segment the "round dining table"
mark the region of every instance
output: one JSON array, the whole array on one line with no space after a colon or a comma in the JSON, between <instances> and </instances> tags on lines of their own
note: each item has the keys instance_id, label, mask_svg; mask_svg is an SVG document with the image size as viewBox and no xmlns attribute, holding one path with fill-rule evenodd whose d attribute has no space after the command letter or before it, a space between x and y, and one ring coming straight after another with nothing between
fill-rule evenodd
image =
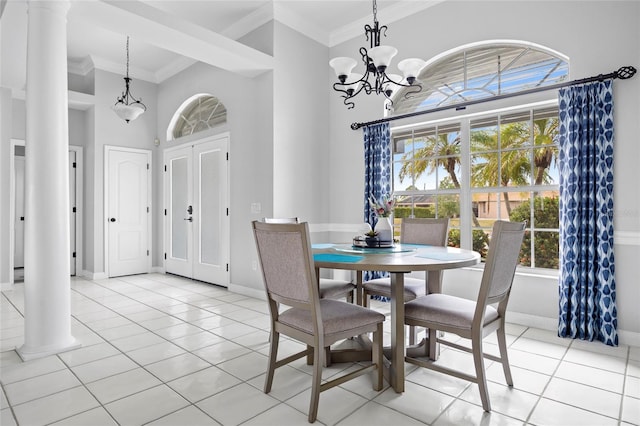
<instances>
[{"instance_id":1,"label":"round dining table","mask_svg":"<svg viewBox=\"0 0 640 426\"><path fill-rule=\"evenodd\" d=\"M385 364L385 375L396 392L403 392L405 387L404 360L406 352L404 322L404 274L416 271L425 271L427 282L426 289L428 293L441 293L443 270L473 266L480 262L480 254L474 251L451 247L434 246L410 244L394 244L389 247L379 247L373 248L356 246L351 244L312 244L315 267L319 277L319 269L336 269L356 271L357 303L362 305L362 277L364 271L380 271L389 272L391 284L390 316L391 324L391 343L389 363ZM426 343L430 346L427 352L434 359L436 352L436 341Z\"/></svg>"}]
</instances>

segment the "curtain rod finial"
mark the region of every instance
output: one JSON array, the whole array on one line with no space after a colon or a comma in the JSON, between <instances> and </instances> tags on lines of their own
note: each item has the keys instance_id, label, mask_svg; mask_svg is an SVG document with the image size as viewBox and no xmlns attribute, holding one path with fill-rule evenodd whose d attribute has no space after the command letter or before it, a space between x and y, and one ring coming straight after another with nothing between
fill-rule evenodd
<instances>
[{"instance_id":1,"label":"curtain rod finial","mask_svg":"<svg viewBox=\"0 0 640 426\"><path fill-rule=\"evenodd\" d=\"M635 67L631 66L624 66L620 68L619 68L617 72L616 71L616 76L621 79L627 79L632 77L636 74L637 70Z\"/></svg>"}]
</instances>

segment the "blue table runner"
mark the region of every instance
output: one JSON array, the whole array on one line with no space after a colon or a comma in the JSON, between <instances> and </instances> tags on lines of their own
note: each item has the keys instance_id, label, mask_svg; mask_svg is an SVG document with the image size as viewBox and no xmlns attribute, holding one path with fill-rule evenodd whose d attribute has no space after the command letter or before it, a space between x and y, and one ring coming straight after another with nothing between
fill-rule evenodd
<instances>
[{"instance_id":1,"label":"blue table runner","mask_svg":"<svg viewBox=\"0 0 640 426\"><path fill-rule=\"evenodd\" d=\"M359 261L363 259L363 256L346 255L342 254L324 253L313 254L314 261L325 262L333 262L350 263L354 263Z\"/></svg>"}]
</instances>

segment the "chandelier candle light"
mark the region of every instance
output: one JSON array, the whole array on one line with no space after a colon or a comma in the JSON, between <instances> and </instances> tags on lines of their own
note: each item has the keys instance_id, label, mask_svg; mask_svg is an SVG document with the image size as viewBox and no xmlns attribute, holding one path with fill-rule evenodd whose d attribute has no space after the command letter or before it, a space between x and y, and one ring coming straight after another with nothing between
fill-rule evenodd
<instances>
[{"instance_id":1,"label":"chandelier candle light","mask_svg":"<svg viewBox=\"0 0 640 426\"><path fill-rule=\"evenodd\" d=\"M344 103L350 110L355 106L354 102L349 100L363 91L368 95L374 93L378 95L382 94L389 100L389 104L394 104L391 98L398 89L405 87L411 87L416 88L405 94L405 98L421 91L422 87L417 78L426 64L424 60L417 58L409 58L398 63L398 68L404 75L386 74L392 59L397 53L397 49L391 46L380 45L380 35L383 30L386 37L387 25L380 26L377 17L377 1L373 0L373 10L374 26L364 25L366 39L370 41L370 50L361 47L359 51L365 67L364 74L351 72L357 66L357 61L348 57L335 57L329 63L334 70L339 81L333 84L334 90L343 93Z\"/></svg>"},{"instance_id":2,"label":"chandelier candle light","mask_svg":"<svg viewBox=\"0 0 640 426\"><path fill-rule=\"evenodd\" d=\"M130 91L130 85L131 79L129 76L129 36L127 36L126 49L126 77L124 77L125 83L125 92L123 92L121 97L118 97L116 103L111 107L117 115L128 123L132 120L134 120L147 110L146 106L141 101L134 98Z\"/></svg>"}]
</instances>

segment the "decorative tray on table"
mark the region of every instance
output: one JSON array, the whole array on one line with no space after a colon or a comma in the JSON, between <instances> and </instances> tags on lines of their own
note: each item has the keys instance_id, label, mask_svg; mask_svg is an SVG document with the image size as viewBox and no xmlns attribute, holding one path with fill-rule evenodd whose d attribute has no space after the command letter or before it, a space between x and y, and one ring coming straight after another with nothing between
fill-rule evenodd
<instances>
[{"instance_id":1,"label":"decorative tray on table","mask_svg":"<svg viewBox=\"0 0 640 426\"><path fill-rule=\"evenodd\" d=\"M384 241L377 238L372 238L361 236L354 238L352 243L354 248L390 248L394 247L394 241Z\"/></svg>"}]
</instances>

